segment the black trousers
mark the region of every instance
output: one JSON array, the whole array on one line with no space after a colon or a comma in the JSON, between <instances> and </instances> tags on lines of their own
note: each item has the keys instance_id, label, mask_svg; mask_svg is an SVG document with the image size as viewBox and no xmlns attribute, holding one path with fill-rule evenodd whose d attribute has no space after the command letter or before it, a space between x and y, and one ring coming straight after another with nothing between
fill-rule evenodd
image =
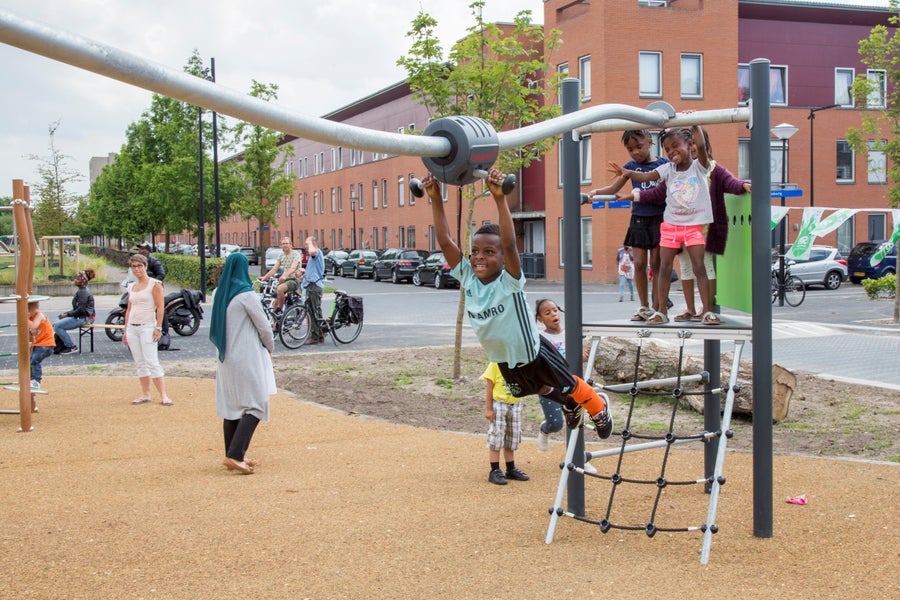
<instances>
[{"instance_id":1,"label":"black trousers","mask_svg":"<svg viewBox=\"0 0 900 600\"><path fill-rule=\"evenodd\" d=\"M306 289L307 298L306 301L307 312L309 313L311 326L311 338L318 340L323 339L323 333L320 326L320 322L322 319L322 312L321 308L322 298L322 289L314 284L310 284Z\"/></svg>"},{"instance_id":2,"label":"black trousers","mask_svg":"<svg viewBox=\"0 0 900 600\"><path fill-rule=\"evenodd\" d=\"M249 414L245 414L238 420L232 420L224 419L223 425L225 448L227 457L237 461L243 461L251 440L259 421L257 417Z\"/></svg>"}]
</instances>

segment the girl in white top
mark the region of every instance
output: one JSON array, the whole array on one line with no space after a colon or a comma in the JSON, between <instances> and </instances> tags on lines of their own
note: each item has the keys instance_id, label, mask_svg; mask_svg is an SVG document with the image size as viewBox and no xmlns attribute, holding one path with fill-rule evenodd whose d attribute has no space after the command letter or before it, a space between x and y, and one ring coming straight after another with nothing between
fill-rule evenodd
<instances>
[{"instance_id":1,"label":"girl in white top","mask_svg":"<svg viewBox=\"0 0 900 600\"><path fill-rule=\"evenodd\" d=\"M136 372L139 377L142 393L132 404L142 404L151 402L151 380L159 393L162 405L172 406L173 402L166 394L163 370L159 362L157 344L161 336L161 325L164 313L164 298L162 282L147 276L147 260L142 254L135 254L130 261L130 267L137 280L128 286L129 296L125 317L125 329L122 341L130 350L136 365Z\"/></svg>"},{"instance_id":2,"label":"girl in white top","mask_svg":"<svg viewBox=\"0 0 900 600\"><path fill-rule=\"evenodd\" d=\"M635 181L665 180L667 189L666 206L660 231L660 272L657 276L654 287L660 309L644 321L650 325L668 323L666 304L670 287L670 276L676 254L683 246L690 258L703 305L702 323L706 325L716 325L720 323L718 316L712 311L714 304L703 262L705 251L704 226L714 221L708 183L711 167L702 130L696 124L692 129L678 128L664 130L660 137L660 142L670 162L662 165L649 172L638 172L625 169L614 163L610 163L611 170L619 176L623 175ZM637 189L633 201L640 202L640 193ZM696 152L696 159L692 158L692 151Z\"/></svg>"}]
</instances>

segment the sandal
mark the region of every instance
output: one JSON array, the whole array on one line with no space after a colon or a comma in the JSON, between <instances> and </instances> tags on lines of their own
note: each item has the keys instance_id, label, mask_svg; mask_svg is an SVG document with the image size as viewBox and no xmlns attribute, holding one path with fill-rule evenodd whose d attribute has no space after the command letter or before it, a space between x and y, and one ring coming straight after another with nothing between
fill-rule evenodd
<instances>
[{"instance_id":1,"label":"sandal","mask_svg":"<svg viewBox=\"0 0 900 600\"><path fill-rule=\"evenodd\" d=\"M649 325L657 325L668 324L669 320L666 314L657 311L644 322Z\"/></svg>"},{"instance_id":2,"label":"sandal","mask_svg":"<svg viewBox=\"0 0 900 600\"><path fill-rule=\"evenodd\" d=\"M690 320L696 322L701 322L703 319L703 314L701 313L697 313L699 314L692 315Z\"/></svg>"},{"instance_id":3,"label":"sandal","mask_svg":"<svg viewBox=\"0 0 900 600\"><path fill-rule=\"evenodd\" d=\"M139 397L131 402L132 405L138 405L151 402L151 399L148 397Z\"/></svg>"},{"instance_id":4,"label":"sandal","mask_svg":"<svg viewBox=\"0 0 900 600\"><path fill-rule=\"evenodd\" d=\"M161 404L164 406L172 406L175 404L174 403L170 398L166 398L161 401Z\"/></svg>"},{"instance_id":5,"label":"sandal","mask_svg":"<svg viewBox=\"0 0 900 600\"><path fill-rule=\"evenodd\" d=\"M652 312L649 308L642 306L631 316L630 320L634 322L645 321L648 316L652 315L653 310Z\"/></svg>"},{"instance_id":6,"label":"sandal","mask_svg":"<svg viewBox=\"0 0 900 600\"><path fill-rule=\"evenodd\" d=\"M676 322L680 322L691 321L694 316L689 310L679 315L675 316L673 320Z\"/></svg>"},{"instance_id":7,"label":"sandal","mask_svg":"<svg viewBox=\"0 0 900 600\"><path fill-rule=\"evenodd\" d=\"M701 323L704 325L720 325L721 322L717 314L713 312L708 312L703 315Z\"/></svg>"}]
</instances>

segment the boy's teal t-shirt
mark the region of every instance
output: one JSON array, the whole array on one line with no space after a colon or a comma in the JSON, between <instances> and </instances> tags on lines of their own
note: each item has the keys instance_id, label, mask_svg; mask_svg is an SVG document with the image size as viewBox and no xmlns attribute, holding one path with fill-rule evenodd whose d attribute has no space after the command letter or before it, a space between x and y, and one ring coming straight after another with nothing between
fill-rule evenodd
<instances>
[{"instance_id":1,"label":"boy's teal t-shirt","mask_svg":"<svg viewBox=\"0 0 900 600\"><path fill-rule=\"evenodd\" d=\"M473 329L490 361L509 365L513 367L529 363L536 359L539 347L539 333L529 310L524 290L525 280L524 273L517 280L503 270L498 278L488 284L484 284L475 276L468 259L464 258L451 270L451 275L459 281L464 290L466 311Z\"/></svg>"}]
</instances>

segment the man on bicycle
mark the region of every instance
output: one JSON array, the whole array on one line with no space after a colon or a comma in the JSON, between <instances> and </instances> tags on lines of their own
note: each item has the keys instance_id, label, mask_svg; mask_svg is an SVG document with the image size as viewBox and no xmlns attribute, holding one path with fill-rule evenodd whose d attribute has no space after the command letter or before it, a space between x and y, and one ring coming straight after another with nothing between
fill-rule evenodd
<instances>
[{"instance_id":1,"label":"man on bicycle","mask_svg":"<svg viewBox=\"0 0 900 600\"><path fill-rule=\"evenodd\" d=\"M306 294L306 302L307 310L310 316L311 332L306 344L312 345L322 343L324 338L320 325L322 319L321 302L325 282L324 273L324 258L313 237L309 236L305 241L308 258L306 268L301 285Z\"/></svg>"},{"instance_id":2,"label":"man on bicycle","mask_svg":"<svg viewBox=\"0 0 900 600\"><path fill-rule=\"evenodd\" d=\"M290 238L284 238L281 242L281 247L282 251L271 270L261 277L260 280L264 281L273 276L280 268L284 269L282 275L278 277L279 284L276 289L276 298L273 302L272 306L273 310L277 311L281 309L285 302L285 298L288 291L295 291L300 285L300 277L303 273L301 266L301 254L292 250L292 243Z\"/></svg>"}]
</instances>

